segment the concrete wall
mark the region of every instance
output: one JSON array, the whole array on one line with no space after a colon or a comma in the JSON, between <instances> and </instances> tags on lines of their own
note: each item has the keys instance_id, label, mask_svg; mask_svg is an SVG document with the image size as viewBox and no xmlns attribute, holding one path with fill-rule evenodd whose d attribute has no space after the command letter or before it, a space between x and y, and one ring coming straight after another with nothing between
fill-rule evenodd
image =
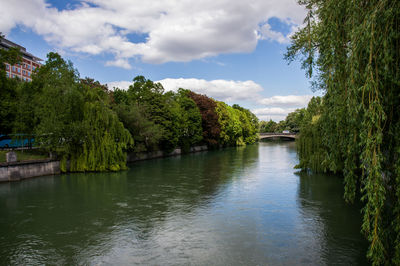
<instances>
[{"instance_id":1,"label":"concrete wall","mask_svg":"<svg viewBox=\"0 0 400 266\"><path fill-rule=\"evenodd\" d=\"M161 151L151 152L135 153L131 153L127 155L127 162L132 162L144 160L174 156L183 154L181 149L176 149L170 153L166 154ZM207 146L205 145L203 146L199 146L193 147L191 148L189 153L199 152L208 150Z\"/></svg>"},{"instance_id":2,"label":"concrete wall","mask_svg":"<svg viewBox=\"0 0 400 266\"><path fill-rule=\"evenodd\" d=\"M22 162L4 163L0 163L0 182L15 181L32 177L42 176L49 175L60 174L60 162L49 159L39 160ZM134 153L128 154L127 158L127 162L133 162L143 160L159 158L178 155L182 154L181 149L175 149L172 153L166 154L160 151L148 153ZM197 146L190 149L190 153L205 151L208 149L207 146Z\"/></svg>"},{"instance_id":3,"label":"concrete wall","mask_svg":"<svg viewBox=\"0 0 400 266\"><path fill-rule=\"evenodd\" d=\"M27 178L39 176L59 174L60 172L60 165L59 161L50 160L49 158L44 160L38 160L26 162L4 163L0 163L0 182L9 181L16 181Z\"/></svg>"}]
</instances>

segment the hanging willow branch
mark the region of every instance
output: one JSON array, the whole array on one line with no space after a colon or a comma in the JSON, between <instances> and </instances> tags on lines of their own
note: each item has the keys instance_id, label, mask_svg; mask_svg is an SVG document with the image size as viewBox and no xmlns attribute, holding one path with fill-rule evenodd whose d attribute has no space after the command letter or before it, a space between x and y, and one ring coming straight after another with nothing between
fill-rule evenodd
<instances>
[{"instance_id":1,"label":"hanging willow branch","mask_svg":"<svg viewBox=\"0 0 400 266\"><path fill-rule=\"evenodd\" d=\"M298 146L300 163L298 167L315 171L343 172L346 202L354 202L357 190L359 187L364 204L362 229L371 243L367 255L375 266L389 263L400 264L400 139L399 134L400 126L400 54L400 32L399 28L400 8L400 1L382 0L361 1L357 0L335 0L329 1L305 0L299 2L309 11L305 21L306 26L293 36L293 42L286 55L287 59L294 60L298 55L302 55L303 66L308 74L317 73L313 78L325 92L320 108L320 114L315 114L315 108L309 105L301 130Z\"/></svg>"}]
</instances>

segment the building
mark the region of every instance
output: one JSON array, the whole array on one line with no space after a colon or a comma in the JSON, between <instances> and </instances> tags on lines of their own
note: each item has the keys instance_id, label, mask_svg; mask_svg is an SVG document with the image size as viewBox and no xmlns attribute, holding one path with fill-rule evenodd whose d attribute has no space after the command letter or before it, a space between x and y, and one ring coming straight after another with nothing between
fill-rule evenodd
<instances>
[{"instance_id":1,"label":"building","mask_svg":"<svg viewBox=\"0 0 400 266\"><path fill-rule=\"evenodd\" d=\"M31 77L33 72L43 64L39 62L43 60L27 52L25 47L23 47L4 38L0 38L0 49L8 49L12 47L19 48L22 56L22 62L17 64L13 65L6 63L6 73L7 77L12 78L17 77L25 81L31 81L32 77Z\"/></svg>"}]
</instances>

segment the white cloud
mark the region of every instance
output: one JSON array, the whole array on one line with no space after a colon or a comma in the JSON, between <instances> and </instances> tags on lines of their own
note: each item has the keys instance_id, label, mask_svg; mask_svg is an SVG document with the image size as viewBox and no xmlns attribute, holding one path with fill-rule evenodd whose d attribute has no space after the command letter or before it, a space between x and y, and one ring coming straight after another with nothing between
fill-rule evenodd
<instances>
[{"instance_id":1,"label":"white cloud","mask_svg":"<svg viewBox=\"0 0 400 266\"><path fill-rule=\"evenodd\" d=\"M127 90L129 87L129 86L133 84L133 82L127 81L116 81L112 82L108 82L107 85L110 90L113 90L113 88L118 88L123 90Z\"/></svg>"},{"instance_id":2,"label":"white cloud","mask_svg":"<svg viewBox=\"0 0 400 266\"><path fill-rule=\"evenodd\" d=\"M277 121L284 120L289 113L294 111L299 108L303 108L307 106L309 101L314 96L310 95L292 95L282 96L278 95L267 98L263 98L257 101L259 105L260 104L266 106L266 107L251 110L256 114L259 119L264 120L268 120L273 119L271 120Z\"/></svg>"},{"instance_id":3,"label":"white cloud","mask_svg":"<svg viewBox=\"0 0 400 266\"><path fill-rule=\"evenodd\" d=\"M215 0L204 0L200 1L190 0L183 1L173 0L168 1L162 0L143 1L139 0L82 0L80 4L61 11L49 5L43 0L22 0L16 1L0 0L1 4L0 15L0 31L7 33L18 25L33 29L37 33L44 36L45 40L59 48L92 55L110 53L116 58L107 64L127 68L129 64L127 60L138 57L145 63L161 63L173 61L178 61L182 62L214 56L224 53L247 52L253 51L261 38L286 43L288 37L279 32L273 31L267 21L274 16L294 29L298 25L302 24L305 13L304 8L298 5L295 0L253 0L249 1ZM147 36L144 41L132 41L128 38L134 34Z\"/></svg>"},{"instance_id":4,"label":"white cloud","mask_svg":"<svg viewBox=\"0 0 400 266\"><path fill-rule=\"evenodd\" d=\"M290 108L285 108L271 107L273 108L267 107L269 108L263 108L255 109L253 112L258 115L286 115L288 111L293 111L296 109Z\"/></svg>"},{"instance_id":5,"label":"white cloud","mask_svg":"<svg viewBox=\"0 0 400 266\"><path fill-rule=\"evenodd\" d=\"M277 122L285 119L288 113L295 111L295 108L286 108L272 107L269 107L265 108L253 109L252 111L259 119L267 121L271 119Z\"/></svg>"},{"instance_id":6,"label":"white cloud","mask_svg":"<svg viewBox=\"0 0 400 266\"><path fill-rule=\"evenodd\" d=\"M270 24L264 24L260 29L260 39L274 40L278 42L283 44L286 43L290 43L290 39L289 36L284 36L281 32L273 31Z\"/></svg>"},{"instance_id":7,"label":"white cloud","mask_svg":"<svg viewBox=\"0 0 400 266\"><path fill-rule=\"evenodd\" d=\"M155 81L161 83L166 91L176 91L180 88L188 89L199 94L204 94L217 100L223 101L225 102L241 100L246 100L255 101L263 89L260 85L251 80L247 81L218 80L213 80L209 81L202 79L189 78L187 79L182 78L176 79L169 78L157 81ZM117 87L126 91L133 82L127 81L114 81L107 83L109 88Z\"/></svg>"},{"instance_id":8,"label":"white cloud","mask_svg":"<svg viewBox=\"0 0 400 266\"><path fill-rule=\"evenodd\" d=\"M127 59L123 59L119 58L121 59L117 59L114 61L107 61L105 65L108 66L115 66L120 67L126 69L130 69L132 68Z\"/></svg>"},{"instance_id":9,"label":"white cloud","mask_svg":"<svg viewBox=\"0 0 400 266\"><path fill-rule=\"evenodd\" d=\"M241 100L255 100L259 94L263 89L260 85L251 80L245 81L221 80L213 80L209 81L202 79L197 79L193 78L187 79L180 78L176 79L167 78L159 81L163 86L167 90L171 90L175 91L181 88L188 89L200 94L204 94L217 100L223 101L225 102Z\"/></svg>"},{"instance_id":10,"label":"white cloud","mask_svg":"<svg viewBox=\"0 0 400 266\"><path fill-rule=\"evenodd\" d=\"M275 96L267 98L260 99L258 102L263 105L273 106L277 106L298 107L305 107L313 96L311 95L289 95L285 96Z\"/></svg>"}]
</instances>

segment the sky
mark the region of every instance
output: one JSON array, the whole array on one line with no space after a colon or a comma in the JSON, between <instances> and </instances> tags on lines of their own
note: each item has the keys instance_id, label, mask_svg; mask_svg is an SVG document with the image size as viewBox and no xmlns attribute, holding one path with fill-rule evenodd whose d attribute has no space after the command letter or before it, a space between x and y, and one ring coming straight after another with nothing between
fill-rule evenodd
<instances>
[{"instance_id":1,"label":"sky","mask_svg":"<svg viewBox=\"0 0 400 266\"><path fill-rule=\"evenodd\" d=\"M290 41L290 37L303 23L306 11L293 0L151 0L145 1L129 0L0 0L0 31L10 40L26 47L27 51L45 60L48 52L58 52L66 59L72 61L82 78L89 77L108 85L111 90L115 87L127 89L135 76L142 75L151 80L161 83L166 90L189 89L229 104L238 104L249 109L261 119L279 121L284 119L288 113L306 106L313 93L304 72L296 61L289 64L283 58Z\"/></svg>"}]
</instances>

